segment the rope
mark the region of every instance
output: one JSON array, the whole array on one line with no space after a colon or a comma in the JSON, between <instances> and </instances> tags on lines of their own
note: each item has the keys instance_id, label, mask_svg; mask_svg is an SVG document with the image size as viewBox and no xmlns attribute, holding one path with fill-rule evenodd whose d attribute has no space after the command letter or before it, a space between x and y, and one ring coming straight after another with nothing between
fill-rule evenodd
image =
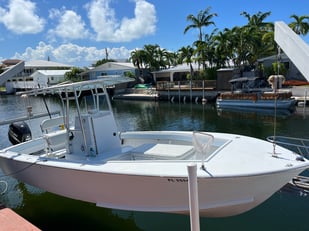
<instances>
[{"instance_id":1,"label":"rope","mask_svg":"<svg viewBox=\"0 0 309 231\"><path fill-rule=\"evenodd\" d=\"M17 171L7 174L3 174L0 176L1 178L4 177L13 177L13 176L22 172L29 168L35 164L39 163L38 162L37 160L36 162L32 163L21 169ZM7 181L3 180L0 180L0 185L3 184L4 184L4 190L0 191L0 195L1 195L7 192L8 188L8 184Z\"/></svg>"},{"instance_id":2,"label":"rope","mask_svg":"<svg viewBox=\"0 0 309 231\"><path fill-rule=\"evenodd\" d=\"M40 161L35 161L35 162L30 164L23 168L17 171L10 173L6 174L2 174L0 177L6 177L13 176L22 172L26 170L32 166L38 163Z\"/></svg>"},{"instance_id":3,"label":"rope","mask_svg":"<svg viewBox=\"0 0 309 231\"><path fill-rule=\"evenodd\" d=\"M276 129L277 125L276 127L277 121L277 97L275 97L275 101L274 116L274 122L273 137L273 156L276 156Z\"/></svg>"},{"instance_id":4,"label":"rope","mask_svg":"<svg viewBox=\"0 0 309 231\"><path fill-rule=\"evenodd\" d=\"M3 184L4 184L4 191L3 189L0 193L2 195L7 192L8 186L8 185L7 181L1 180L0 181L0 185Z\"/></svg>"},{"instance_id":5,"label":"rope","mask_svg":"<svg viewBox=\"0 0 309 231\"><path fill-rule=\"evenodd\" d=\"M275 87L274 88L275 99L274 110L274 119L273 142L273 156L277 157L276 152L276 135L277 113L277 98L280 97L276 95L277 90L277 86ZM280 53L280 47L278 46L277 64L277 75L278 77L280 73L280 62L281 58ZM277 77L274 80L276 85L278 84L277 81Z\"/></svg>"}]
</instances>

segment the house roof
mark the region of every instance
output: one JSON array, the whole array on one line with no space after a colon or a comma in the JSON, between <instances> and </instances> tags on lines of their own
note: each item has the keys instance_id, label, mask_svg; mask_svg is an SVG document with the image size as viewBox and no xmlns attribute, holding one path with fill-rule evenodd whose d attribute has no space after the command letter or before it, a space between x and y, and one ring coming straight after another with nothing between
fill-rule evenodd
<instances>
[{"instance_id":1,"label":"house roof","mask_svg":"<svg viewBox=\"0 0 309 231\"><path fill-rule=\"evenodd\" d=\"M57 68L56 67L60 68L58 67L64 67L69 68L73 66L65 64L64 64L51 61L43 60L32 60L30 61L26 61L25 64L25 68L39 67L43 68L41 67L49 67L49 68L53 67Z\"/></svg>"},{"instance_id":2,"label":"house roof","mask_svg":"<svg viewBox=\"0 0 309 231\"><path fill-rule=\"evenodd\" d=\"M266 57L256 60L259 62L263 62L268 60L275 61L273 60L277 60L278 56L277 55L273 55L271 56ZM283 52L280 56L281 60L287 60L290 58L284 53Z\"/></svg>"},{"instance_id":3,"label":"house roof","mask_svg":"<svg viewBox=\"0 0 309 231\"><path fill-rule=\"evenodd\" d=\"M43 75L48 76L54 75L55 76L60 75L64 75L65 73L71 71L69 70L37 70L36 72L31 75L34 75L35 73L39 73Z\"/></svg>"},{"instance_id":4,"label":"house roof","mask_svg":"<svg viewBox=\"0 0 309 231\"><path fill-rule=\"evenodd\" d=\"M190 65L185 63L178 65L170 68L158 71L155 71L151 73L156 73L173 72L190 72ZM192 63L192 66L194 70L197 70L198 68L198 64L196 63Z\"/></svg>"},{"instance_id":5,"label":"house roof","mask_svg":"<svg viewBox=\"0 0 309 231\"><path fill-rule=\"evenodd\" d=\"M7 66L15 65L23 60L15 59L6 59L8 60L3 60L2 63Z\"/></svg>"},{"instance_id":6,"label":"house roof","mask_svg":"<svg viewBox=\"0 0 309 231\"><path fill-rule=\"evenodd\" d=\"M124 62L116 62L116 65L124 66L130 68L135 68L133 69L137 68L132 64L134 63Z\"/></svg>"},{"instance_id":7,"label":"house roof","mask_svg":"<svg viewBox=\"0 0 309 231\"><path fill-rule=\"evenodd\" d=\"M103 64L102 64L98 66L93 69L89 70L90 72L95 71L105 70L126 69L136 69L136 68L132 63L126 62L108 62Z\"/></svg>"}]
</instances>

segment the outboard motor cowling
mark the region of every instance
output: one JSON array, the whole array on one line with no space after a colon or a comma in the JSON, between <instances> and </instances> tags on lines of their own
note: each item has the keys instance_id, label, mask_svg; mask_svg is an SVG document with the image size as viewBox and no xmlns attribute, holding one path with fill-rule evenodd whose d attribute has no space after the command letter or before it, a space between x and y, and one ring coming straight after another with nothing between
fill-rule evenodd
<instances>
[{"instance_id":1,"label":"outboard motor cowling","mask_svg":"<svg viewBox=\"0 0 309 231\"><path fill-rule=\"evenodd\" d=\"M8 137L10 141L13 145L21 143L27 141L31 140L32 138L31 130L30 129L26 122L22 121L23 122L15 122L9 125Z\"/></svg>"}]
</instances>

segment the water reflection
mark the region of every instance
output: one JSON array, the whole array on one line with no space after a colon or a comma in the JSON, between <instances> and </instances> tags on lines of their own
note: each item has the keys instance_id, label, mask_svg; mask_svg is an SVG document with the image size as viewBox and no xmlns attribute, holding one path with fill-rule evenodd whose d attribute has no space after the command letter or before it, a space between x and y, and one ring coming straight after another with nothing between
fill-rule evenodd
<instances>
[{"instance_id":1,"label":"water reflection","mask_svg":"<svg viewBox=\"0 0 309 231\"><path fill-rule=\"evenodd\" d=\"M121 101L113 101L115 117L120 121L124 121L129 120L129 124L119 124L120 130L126 130L130 129L137 130L184 130L186 131L201 130L205 129L212 132L215 129L212 125L211 121L217 117L214 105L206 104L205 105L199 104L173 104L165 102L143 102Z\"/></svg>"}]
</instances>

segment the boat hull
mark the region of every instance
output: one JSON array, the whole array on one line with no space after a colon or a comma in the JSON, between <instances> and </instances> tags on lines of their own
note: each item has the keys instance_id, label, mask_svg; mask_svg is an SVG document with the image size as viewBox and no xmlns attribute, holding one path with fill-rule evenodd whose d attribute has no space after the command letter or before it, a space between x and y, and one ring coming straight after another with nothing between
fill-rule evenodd
<instances>
[{"instance_id":1,"label":"boat hull","mask_svg":"<svg viewBox=\"0 0 309 231\"><path fill-rule=\"evenodd\" d=\"M295 111L296 102L294 99L284 100L264 100L260 99L256 101L250 100L230 99L217 99L216 103L218 108L223 109L235 109L239 108L254 109L260 109L275 110L273 109L282 110L288 110L292 112Z\"/></svg>"},{"instance_id":2,"label":"boat hull","mask_svg":"<svg viewBox=\"0 0 309 231\"><path fill-rule=\"evenodd\" d=\"M160 175L137 175L121 173L125 168L130 168L128 163L115 161L107 164L109 169L117 169L118 173L112 172L107 170L102 166L93 171L83 169L80 163L71 163L70 168L59 167L57 161L45 159L35 159L35 157L29 157L27 161L18 161L0 156L0 166L6 175L10 175L21 181L59 195L75 199L94 203L98 206L117 209L154 212L160 212L189 214L188 181L187 176L183 175L176 176ZM199 167L198 172L198 188L200 215L210 217L223 217L236 215L250 210L269 198L272 194L281 188L287 182L306 168L304 165L297 168L291 168L283 172L246 176L216 177L212 177ZM147 165L149 169L159 167L154 164L148 163L139 163L142 165ZM174 165L180 163L169 163L172 169ZM182 163L184 169L189 163ZM262 188L266 190L259 190Z\"/></svg>"}]
</instances>

